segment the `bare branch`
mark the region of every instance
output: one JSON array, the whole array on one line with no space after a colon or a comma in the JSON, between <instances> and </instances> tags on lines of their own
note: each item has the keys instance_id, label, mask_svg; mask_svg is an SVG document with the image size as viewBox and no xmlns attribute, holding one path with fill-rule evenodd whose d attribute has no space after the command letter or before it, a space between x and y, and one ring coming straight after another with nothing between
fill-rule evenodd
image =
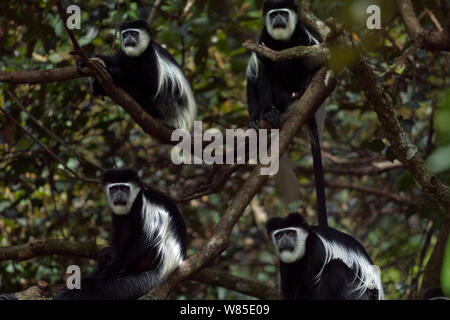
<instances>
[{"instance_id":1,"label":"bare branch","mask_svg":"<svg viewBox=\"0 0 450 320\"><path fill-rule=\"evenodd\" d=\"M74 176L68 178L75 179L76 179L88 182L98 183L98 180L96 180L85 178L81 176L76 172L67 166L64 161L63 161L51 150L40 141L36 138L27 130L18 123L6 110L1 107L0 106L0 111L4 113L10 120L14 122L15 125L19 128L36 143L46 152L58 162L69 172Z\"/></svg>"},{"instance_id":2,"label":"bare branch","mask_svg":"<svg viewBox=\"0 0 450 320\"><path fill-rule=\"evenodd\" d=\"M311 9L311 1L307 0L302 0L300 5L301 11L301 18L304 23L311 28L318 32L323 40L327 39L332 31L326 24L315 16Z\"/></svg>"},{"instance_id":3,"label":"bare branch","mask_svg":"<svg viewBox=\"0 0 450 320\"><path fill-rule=\"evenodd\" d=\"M412 2L409 0L397 0L397 4L404 23L409 34L415 41L419 43L422 48L432 50L441 50L450 51L450 24L447 24L446 30L438 31L427 30L423 28L416 16L413 6Z\"/></svg>"},{"instance_id":4,"label":"bare branch","mask_svg":"<svg viewBox=\"0 0 450 320\"><path fill-rule=\"evenodd\" d=\"M21 110L25 112L30 119L38 126L54 139L56 140L67 149L75 155L80 162L87 164L97 169L97 170L104 171L104 169L93 163L87 160L71 147L64 142L60 137L56 136L53 132L49 130L43 125L41 121L37 119L29 112L12 92L8 89L6 89L7 94L12 98L21 109Z\"/></svg>"},{"instance_id":5,"label":"bare branch","mask_svg":"<svg viewBox=\"0 0 450 320\"><path fill-rule=\"evenodd\" d=\"M205 268L190 277L191 280L193 280L215 286L220 286L230 290L236 291L249 296L267 300L277 300L279 297L277 290L273 288L255 281L249 280L241 277L235 276L223 271L220 271L209 268Z\"/></svg>"},{"instance_id":6,"label":"bare branch","mask_svg":"<svg viewBox=\"0 0 450 320\"><path fill-rule=\"evenodd\" d=\"M94 243L81 243L51 239L42 239L40 240L31 240L25 244L12 246L0 247L0 261L7 260L23 261L39 256L53 254L76 257L89 258L96 259L101 248L97 247Z\"/></svg>"},{"instance_id":7,"label":"bare branch","mask_svg":"<svg viewBox=\"0 0 450 320\"><path fill-rule=\"evenodd\" d=\"M97 64L90 60L86 54L79 45L72 31L67 27L66 23L64 23L65 28L73 45L75 54L79 55L80 57L89 69L95 76L107 95L115 102L120 105L131 115L134 120L145 132L154 137L158 138L162 142L168 144L177 144L171 141L171 130L163 124L153 118L142 108L141 108L133 98L121 88L115 85L107 72L98 66ZM58 9L63 20L65 22L67 17L61 5L58 5Z\"/></svg>"},{"instance_id":8,"label":"bare branch","mask_svg":"<svg viewBox=\"0 0 450 320\"><path fill-rule=\"evenodd\" d=\"M411 202L400 195L387 190L385 191L379 188L376 188L365 186L358 184L357 185L353 184L345 183L335 181L333 182L327 182L326 184L328 187L354 190L360 192L379 196L384 197L393 201L401 203L409 203Z\"/></svg>"},{"instance_id":9,"label":"bare branch","mask_svg":"<svg viewBox=\"0 0 450 320\"><path fill-rule=\"evenodd\" d=\"M431 175L425 167L423 158L415 146L412 145L400 124L390 97L386 93L383 88L378 82L375 74L366 62L362 56L358 62L351 66L351 70L359 80L358 82L365 94L365 95L372 105L384 130L386 136L393 148L397 159L401 161L410 172L421 188L423 193L431 199L439 203L446 212L450 214L450 191L449 187L445 185L436 177Z\"/></svg>"},{"instance_id":10,"label":"bare branch","mask_svg":"<svg viewBox=\"0 0 450 320\"><path fill-rule=\"evenodd\" d=\"M3 82L19 84L32 84L54 82L71 80L82 77L77 71L75 65L70 67L60 68L49 70L42 70L20 71L0 71L0 82Z\"/></svg>"},{"instance_id":11,"label":"bare branch","mask_svg":"<svg viewBox=\"0 0 450 320\"><path fill-rule=\"evenodd\" d=\"M434 287L439 287L441 284L440 279L442 265L444 258L446 246L450 235L450 216L445 220L437 237L437 241L432 254L427 265L425 269L424 275L421 287L421 291L423 295L424 289Z\"/></svg>"},{"instance_id":12,"label":"bare branch","mask_svg":"<svg viewBox=\"0 0 450 320\"><path fill-rule=\"evenodd\" d=\"M374 162L367 166L358 166L357 162L353 166L349 167L341 166L343 167L336 167L328 166L324 169L324 173L328 173L338 175L366 176L367 175L379 175L385 172L404 167L399 161L395 161L394 163L390 162ZM298 172L304 174L313 174L314 172L312 166L296 166L295 169Z\"/></svg>"},{"instance_id":13,"label":"bare branch","mask_svg":"<svg viewBox=\"0 0 450 320\"><path fill-rule=\"evenodd\" d=\"M142 299L163 299L180 283L201 269L207 264L214 260L221 252L227 248L231 231L239 219L242 213L256 193L263 185L268 177L260 174L260 170L263 166L260 164L254 168L233 199L230 205L224 213L215 229L213 237L196 253L188 258L168 279L168 280L149 295L145 295ZM280 145L279 143L280 156L284 153L296 134L302 127L307 120L319 107L323 102L331 93L335 86L335 82L331 81L325 81L327 73L327 68L321 68L314 77L309 87L293 109L288 114L289 116L280 133Z\"/></svg>"},{"instance_id":14,"label":"bare branch","mask_svg":"<svg viewBox=\"0 0 450 320\"><path fill-rule=\"evenodd\" d=\"M161 3L161 0L155 0L150 14L148 19L147 20L147 24L150 25L151 25L152 22L157 10L159 7Z\"/></svg>"},{"instance_id":15,"label":"bare branch","mask_svg":"<svg viewBox=\"0 0 450 320\"><path fill-rule=\"evenodd\" d=\"M95 243L82 243L53 239L31 240L27 244L5 247L0 247L0 261L9 260L22 261L34 258L38 256L55 254L57 255L83 258L96 259L102 247L97 246ZM214 286L219 286L251 296L263 299L279 299L278 294L275 289L255 281L232 275L227 272L206 268L191 276L191 280ZM38 285L21 292L13 294L20 300L50 298L60 290L59 286L49 287L47 283L43 281L38 281Z\"/></svg>"},{"instance_id":16,"label":"bare branch","mask_svg":"<svg viewBox=\"0 0 450 320\"><path fill-rule=\"evenodd\" d=\"M276 51L264 46L255 44L250 41L246 41L243 45L247 49L255 52L271 60L276 61L282 61L286 60L302 58L311 57L316 57L321 58L324 60L329 60L330 56L329 49L323 44L316 45L310 46L300 46L294 47L280 51Z\"/></svg>"}]
</instances>

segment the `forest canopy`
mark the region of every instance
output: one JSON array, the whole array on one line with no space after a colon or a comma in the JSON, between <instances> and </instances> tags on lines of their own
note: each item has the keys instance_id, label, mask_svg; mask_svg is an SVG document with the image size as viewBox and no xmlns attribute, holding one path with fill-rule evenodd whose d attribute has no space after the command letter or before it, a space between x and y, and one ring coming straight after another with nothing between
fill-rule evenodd
<instances>
[{"instance_id":1,"label":"forest canopy","mask_svg":"<svg viewBox=\"0 0 450 320\"><path fill-rule=\"evenodd\" d=\"M252 50L275 59L322 55L326 62L302 100L308 112L314 112L320 99L325 99L327 111L322 147L327 202L330 225L359 239L380 271L386 299L418 299L426 288L442 287L446 295L450 295L450 246L445 252L450 230L450 71L450 2L445 0L410 1L343 0L298 1L301 20L323 40L322 44L304 50L276 53L256 44L263 23L262 0L220 0L62 1L62 8L75 3L81 10L81 29L67 30L57 1L3 1L0 5L0 239L0 293L21 292L34 286L63 284L68 265L79 265L84 276L93 270L99 250L107 245L111 236L111 214L100 180L104 169L129 167L136 170L145 185L166 194L178 207L187 225L187 254L189 263L178 269L156 293L159 297L178 299L278 299L278 263L265 229L268 218L287 214L272 176L261 177L252 164L176 165L171 161L170 129L148 116L140 117L138 105L126 99L111 81L104 99L91 95L89 79L78 74L75 67L80 52L110 54L119 50L118 25L126 20L143 19L150 25L153 39L167 49L181 67L191 86L197 103L197 120L202 121L202 129L246 129L248 120L245 73ZM317 223L313 168L308 136L301 129L306 117L298 112L282 119L285 125L280 132L280 146L288 151L301 189L297 208L312 225ZM376 4L380 7L381 29L368 29L366 7ZM325 81L332 73L337 82L334 90Z\"/></svg>"}]
</instances>

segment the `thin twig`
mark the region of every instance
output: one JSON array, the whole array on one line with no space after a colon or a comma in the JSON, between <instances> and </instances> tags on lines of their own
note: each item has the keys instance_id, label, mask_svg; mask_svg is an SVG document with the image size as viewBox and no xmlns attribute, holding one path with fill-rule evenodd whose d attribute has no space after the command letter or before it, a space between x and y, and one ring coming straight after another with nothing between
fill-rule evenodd
<instances>
[{"instance_id":1,"label":"thin twig","mask_svg":"<svg viewBox=\"0 0 450 320\"><path fill-rule=\"evenodd\" d=\"M384 77L384 76L393 72L397 66L410 56L410 55L414 53L414 51L420 47L420 44L416 42L412 47L411 47L404 53L399 57L396 60L392 66L387 70L381 74L380 73L380 77Z\"/></svg>"},{"instance_id":2,"label":"thin twig","mask_svg":"<svg viewBox=\"0 0 450 320\"><path fill-rule=\"evenodd\" d=\"M148 19L147 20L147 24L150 26L152 22L157 10L161 3L161 0L155 0L154 4L153 5L152 10L150 14Z\"/></svg>"},{"instance_id":3,"label":"thin twig","mask_svg":"<svg viewBox=\"0 0 450 320\"><path fill-rule=\"evenodd\" d=\"M113 52L115 47L115 43L116 43L119 26L120 7L120 5L119 1L116 1L116 12L115 29L114 38L112 44L110 52L110 54L111 56Z\"/></svg>"},{"instance_id":4,"label":"thin twig","mask_svg":"<svg viewBox=\"0 0 450 320\"><path fill-rule=\"evenodd\" d=\"M443 30L442 26L441 25L433 13L427 8L425 10L426 12L429 16L432 21L435 25L438 30L438 31L442 32Z\"/></svg>"},{"instance_id":5,"label":"thin twig","mask_svg":"<svg viewBox=\"0 0 450 320\"><path fill-rule=\"evenodd\" d=\"M27 135L45 151L51 156L58 162L77 179L84 180L84 179L79 176L76 172L71 169L57 156L47 147L43 144L29 132L16 121L6 110L1 107L0 106L0 111L2 111L10 120L14 122L17 127L23 130L26 135Z\"/></svg>"},{"instance_id":6,"label":"thin twig","mask_svg":"<svg viewBox=\"0 0 450 320\"><path fill-rule=\"evenodd\" d=\"M180 18L180 19L184 19L187 15L190 9L194 4L196 0L189 0L186 5Z\"/></svg>"},{"instance_id":7,"label":"thin twig","mask_svg":"<svg viewBox=\"0 0 450 320\"><path fill-rule=\"evenodd\" d=\"M43 125L40 120L36 119L23 105L13 93L8 89L4 90L28 116L34 123L42 129L53 138L56 140L77 157L80 162L83 162L97 169L97 170L104 171L104 169L93 163L87 160L71 147L65 143L62 139L57 136Z\"/></svg>"}]
</instances>

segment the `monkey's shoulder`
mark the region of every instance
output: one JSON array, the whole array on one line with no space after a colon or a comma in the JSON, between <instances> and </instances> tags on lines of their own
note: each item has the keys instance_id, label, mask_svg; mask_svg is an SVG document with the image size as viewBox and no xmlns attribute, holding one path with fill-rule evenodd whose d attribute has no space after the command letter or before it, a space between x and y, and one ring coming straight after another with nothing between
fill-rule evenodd
<instances>
[{"instance_id":1,"label":"monkey's shoulder","mask_svg":"<svg viewBox=\"0 0 450 320\"><path fill-rule=\"evenodd\" d=\"M177 207L166 195L161 192L154 190L146 189L142 189L142 193L146 198L149 201L153 204L163 208L168 212L171 213L180 214L178 209Z\"/></svg>"},{"instance_id":2,"label":"monkey's shoulder","mask_svg":"<svg viewBox=\"0 0 450 320\"><path fill-rule=\"evenodd\" d=\"M309 244L314 247L327 245L330 246L340 246L346 248L351 248L351 250L355 251L363 255L370 260L370 259L366 251L359 241L353 237L345 233L333 228L329 227L325 227L313 226L311 229L311 233L307 240L307 245Z\"/></svg>"}]
</instances>

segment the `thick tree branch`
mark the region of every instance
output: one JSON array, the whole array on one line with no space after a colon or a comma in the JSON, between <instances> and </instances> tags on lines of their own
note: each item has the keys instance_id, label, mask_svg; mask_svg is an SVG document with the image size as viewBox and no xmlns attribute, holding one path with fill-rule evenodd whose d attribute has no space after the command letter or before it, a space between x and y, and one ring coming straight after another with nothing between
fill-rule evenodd
<instances>
[{"instance_id":1,"label":"thick tree branch","mask_svg":"<svg viewBox=\"0 0 450 320\"><path fill-rule=\"evenodd\" d=\"M71 29L68 29L66 23L64 24L66 30L73 45L74 51L81 58L88 68L97 79L107 95L115 102L124 108L132 117L137 124L148 134L159 139L162 143L169 144L177 144L171 141L171 130L160 122L154 119L142 108L138 105L136 101L121 88L115 85L107 72L87 57L86 53L80 47ZM66 21L67 16L61 6L58 6L59 11L64 22Z\"/></svg>"},{"instance_id":2,"label":"thick tree branch","mask_svg":"<svg viewBox=\"0 0 450 320\"><path fill-rule=\"evenodd\" d=\"M332 31L326 24L315 16L311 9L311 1L309 0L302 0L300 5L301 17L302 21L308 26L318 32L323 40L327 39Z\"/></svg>"},{"instance_id":3,"label":"thick tree branch","mask_svg":"<svg viewBox=\"0 0 450 320\"><path fill-rule=\"evenodd\" d=\"M230 205L222 216L214 232L214 236L196 253L188 258L168 279L168 280L149 295L142 297L144 299L164 299L177 285L191 276L219 256L221 252L227 248L231 231L239 219L242 213L256 193L262 186L268 177L261 175L260 170L263 166L260 164L254 168L233 199ZM294 108L289 112L289 116L280 133L279 156L284 153L296 134L302 127L307 120L319 107L323 102L331 93L335 86L335 82L331 81L324 81L327 77L327 71L325 67L317 72L305 93Z\"/></svg>"},{"instance_id":4,"label":"thick tree branch","mask_svg":"<svg viewBox=\"0 0 450 320\"><path fill-rule=\"evenodd\" d=\"M432 50L441 50L450 51L450 23L447 23L447 26L441 31L437 31L427 30L423 28L416 16L413 5L411 0L397 0L397 5L408 33L415 41L419 43L422 48Z\"/></svg>"},{"instance_id":5,"label":"thick tree branch","mask_svg":"<svg viewBox=\"0 0 450 320\"><path fill-rule=\"evenodd\" d=\"M236 291L249 296L267 300L277 300L279 297L277 290L266 285L240 277L232 275L226 272L216 270L209 268L201 269L198 273L192 275L189 279L214 286L220 286L230 290Z\"/></svg>"},{"instance_id":6,"label":"thick tree branch","mask_svg":"<svg viewBox=\"0 0 450 320\"><path fill-rule=\"evenodd\" d=\"M441 270L443 262L447 240L450 235L450 216L445 221L438 235L436 244L433 250L432 254L428 263L425 269L424 274L423 280L421 286L421 294L423 294L425 289L436 287L440 287L441 283Z\"/></svg>"},{"instance_id":7,"label":"thick tree branch","mask_svg":"<svg viewBox=\"0 0 450 320\"><path fill-rule=\"evenodd\" d=\"M351 65L351 70L359 80L358 82L369 101L372 105L384 130L386 137L390 142L399 161L401 161L410 172L421 188L422 191L426 196L435 201L450 215L450 189L426 170L422 156L414 145L412 145L400 124L395 112L395 109L390 98L378 82L375 74L366 62L362 56L357 64Z\"/></svg>"},{"instance_id":8,"label":"thick tree branch","mask_svg":"<svg viewBox=\"0 0 450 320\"><path fill-rule=\"evenodd\" d=\"M51 239L44 239L40 240L32 240L25 244L5 247L0 247L0 261L9 260L22 261L34 258L38 256L56 254L57 255L92 259L96 259L101 249L102 248L93 243L81 243L63 240ZM251 296L263 299L278 299L279 297L276 289L270 287L255 281L232 275L227 272L206 268L191 276L189 279L214 286L219 286ZM59 285L50 287L43 281L38 281L38 285L21 292L14 294L21 300L50 298L61 289Z\"/></svg>"},{"instance_id":9,"label":"thick tree branch","mask_svg":"<svg viewBox=\"0 0 450 320\"><path fill-rule=\"evenodd\" d=\"M23 261L39 256L44 255L55 254L65 256L89 258L95 259L98 255L100 248L93 243L82 243L52 239L43 239L41 240L31 240L25 244L12 246L0 247L0 261L7 260Z\"/></svg>"},{"instance_id":10,"label":"thick tree branch","mask_svg":"<svg viewBox=\"0 0 450 320\"><path fill-rule=\"evenodd\" d=\"M0 71L0 82L4 82L16 84L33 84L53 82L72 80L78 78L82 77L77 71L76 66L70 66L72 67L67 67L48 70L41 70L19 71Z\"/></svg>"},{"instance_id":11,"label":"thick tree branch","mask_svg":"<svg viewBox=\"0 0 450 320\"><path fill-rule=\"evenodd\" d=\"M253 51L270 59L274 61L282 61L286 60L302 58L311 57L319 57L329 61L330 55L329 49L323 44L316 45L310 46L300 46L294 47L280 51L276 51L264 46L255 44L250 41L246 41L243 45L246 49Z\"/></svg>"}]
</instances>

